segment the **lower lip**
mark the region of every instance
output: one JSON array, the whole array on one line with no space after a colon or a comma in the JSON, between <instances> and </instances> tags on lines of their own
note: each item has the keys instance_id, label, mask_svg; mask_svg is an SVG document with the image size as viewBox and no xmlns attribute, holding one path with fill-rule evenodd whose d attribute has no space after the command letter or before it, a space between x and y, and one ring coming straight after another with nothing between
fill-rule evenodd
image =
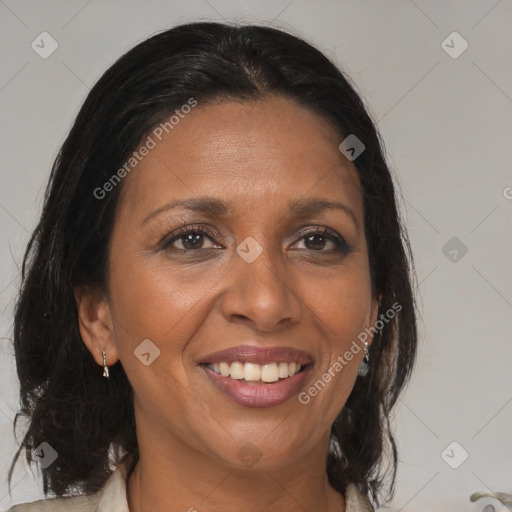
<instances>
[{"instance_id":1,"label":"lower lip","mask_svg":"<svg viewBox=\"0 0 512 512\"><path fill-rule=\"evenodd\" d=\"M223 376L215 372L203 364L201 366L210 380L217 388L234 402L239 405L246 407L258 408L271 407L283 404L298 393L304 381L311 370L312 365L310 364L297 374L291 377L285 378L272 383L253 383L249 384L245 381Z\"/></svg>"}]
</instances>

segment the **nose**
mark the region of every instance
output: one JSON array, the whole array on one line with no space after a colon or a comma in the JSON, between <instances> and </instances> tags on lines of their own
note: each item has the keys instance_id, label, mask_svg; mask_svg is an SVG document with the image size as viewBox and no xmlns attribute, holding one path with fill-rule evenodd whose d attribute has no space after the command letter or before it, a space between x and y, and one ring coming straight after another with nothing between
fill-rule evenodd
<instances>
[{"instance_id":1,"label":"nose","mask_svg":"<svg viewBox=\"0 0 512 512\"><path fill-rule=\"evenodd\" d=\"M279 252L263 248L262 252L254 258L245 258L243 250L234 255L233 265L226 279L226 289L222 297L222 312L227 321L247 323L254 331L269 332L300 321L302 304L291 281L292 276L286 269L287 263Z\"/></svg>"}]
</instances>

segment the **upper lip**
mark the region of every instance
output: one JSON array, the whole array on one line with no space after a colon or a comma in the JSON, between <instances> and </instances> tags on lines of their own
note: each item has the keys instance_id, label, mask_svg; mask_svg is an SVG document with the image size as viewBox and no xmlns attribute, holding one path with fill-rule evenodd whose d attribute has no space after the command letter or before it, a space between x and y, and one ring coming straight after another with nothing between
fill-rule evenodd
<instances>
[{"instance_id":1,"label":"upper lip","mask_svg":"<svg viewBox=\"0 0 512 512\"><path fill-rule=\"evenodd\" d=\"M309 364L313 361L311 355L304 351L285 346L271 347L261 347L253 345L240 345L215 352L203 357L199 360L199 364L221 363L222 362L231 363L237 361L244 363L265 364L286 362L289 363L294 362L304 366Z\"/></svg>"}]
</instances>

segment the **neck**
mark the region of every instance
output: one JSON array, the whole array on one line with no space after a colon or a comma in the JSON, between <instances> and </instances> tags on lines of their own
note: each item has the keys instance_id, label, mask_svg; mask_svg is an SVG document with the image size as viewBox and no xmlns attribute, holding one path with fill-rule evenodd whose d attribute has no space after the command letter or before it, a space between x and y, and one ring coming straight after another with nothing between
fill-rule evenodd
<instances>
[{"instance_id":1,"label":"neck","mask_svg":"<svg viewBox=\"0 0 512 512\"><path fill-rule=\"evenodd\" d=\"M257 469L257 463L251 468L238 469L215 457L208 457L174 439L167 437L164 449L161 437L153 435L147 438L139 435L139 447L140 457L127 482L127 499L130 512L141 512L145 510L157 512L238 512L242 507L245 512L259 512L263 510L274 512L287 512L291 510L307 510L313 512L345 512L344 497L330 486L325 467L326 454L312 453L302 460L296 459L285 465L274 468Z\"/></svg>"}]
</instances>

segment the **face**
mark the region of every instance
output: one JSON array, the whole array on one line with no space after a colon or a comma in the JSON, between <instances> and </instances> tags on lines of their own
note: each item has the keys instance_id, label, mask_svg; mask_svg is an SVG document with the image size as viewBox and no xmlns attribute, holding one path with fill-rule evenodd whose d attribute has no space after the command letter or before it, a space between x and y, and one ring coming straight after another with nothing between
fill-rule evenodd
<instances>
[{"instance_id":1,"label":"face","mask_svg":"<svg viewBox=\"0 0 512 512\"><path fill-rule=\"evenodd\" d=\"M337 149L343 137L319 116L287 99L274 97L253 103L228 102L196 106L142 160L124 182L111 241L108 300L104 301L110 331L109 366L119 357L134 391L138 433L159 440L159 444L186 447L227 466L244 466L244 456L257 454L259 467L270 468L303 460L320 447L326 455L330 428L352 390L364 352L357 336L376 321L377 303L372 296L364 228L363 199L355 167ZM343 355L352 352L350 361Z\"/></svg>"}]
</instances>

